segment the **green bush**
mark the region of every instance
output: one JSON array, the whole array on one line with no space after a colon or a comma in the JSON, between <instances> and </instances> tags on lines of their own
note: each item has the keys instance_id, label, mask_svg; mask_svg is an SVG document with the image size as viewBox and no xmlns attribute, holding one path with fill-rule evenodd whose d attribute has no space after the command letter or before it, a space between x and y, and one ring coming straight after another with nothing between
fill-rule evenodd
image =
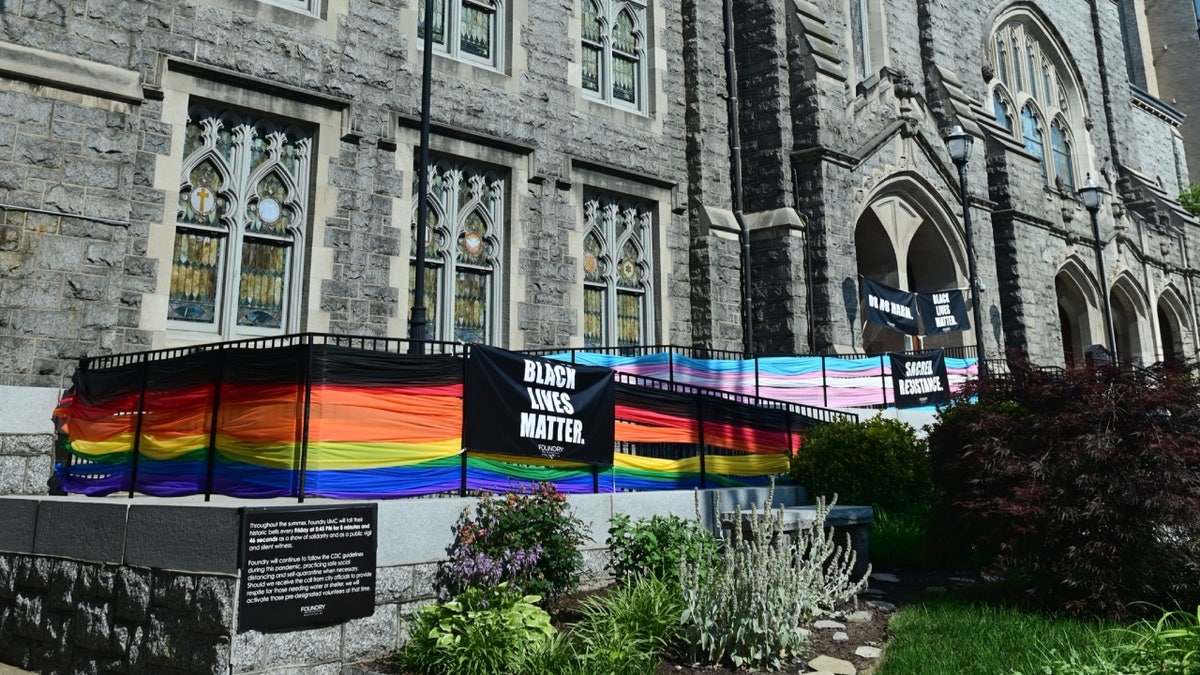
<instances>
[{"instance_id":1,"label":"green bush","mask_svg":"<svg viewBox=\"0 0 1200 675\"><path fill-rule=\"evenodd\" d=\"M926 569L933 566L928 550L927 533L928 511L913 509L896 514L876 507L869 532L869 548L871 563L877 569Z\"/></svg>"},{"instance_id":2,"label":"green bush","mask_svg":"<svg viewBox=\"0 0 1200 675\"><path fill-rule=\"evenodd\" d=\"M732 524L746 523L747 535L741 526L730 527L730 535L719 553L702 557L696 565L685 565L680 576L684 600L683 633L692 659L713 663L729 663L739 668L779 668L796 660L803 652L805 638L799 624L835 609L837 605L853 597L866 587L866 574L858 582L852 581L856 558L847 541L844 547L835 544L831 530L823 526L830 507L819 498L813 524L792 536L783 531L783 509L772 512L773 490L760 512L754 509L744 518L740 508L734 510ZM713 510L720 513L719 502Z\"/></svg>"},{"instance_id":3,"label":"green bush","mask_svg":"<svg viewBox=\"0 0 1200 675\"><path fill-rule=\"evenodd\" d=\"M408 624L410 639L394 660L396 665L403 670L430 675L496 675L504 673L528 672L527 663L555 633L548 612L535 605L541 598L535 595L523 595L503 584L490 588L469 588L451 601L422 607Z\"/></svg>"},{"instance_id":4,"label":"green bush","mask_svg":"<svg viewBox=\"0 0 1200 675\"><path fill-rule=\"evenodd\" d=\"M877 416L862 422L841 420L819 425L809 430L799 452L794 456L791 468L792 481L805 487L813 494L836 495L841 503L874 506L896 515L914 509L923 510L928 501L932 486L926 447L909 424Z\"/></svg>"},{"instance_id":5,"label":"green bush","mask_svg":"<svg viewBox=\"0 0 1200 675\"><path fill-rule=\"evenodd\" d=\"M573 592L578 586L583 563L580 547L587 539L583 522L575 516L565 498L550 482L501 496L486 493L479 497L473 516L468 509L459 520L456 540L450 551L450 558L440 571L443 590L446 595L453 595L475 585L488 586L504 581L526 592L550 597Z\"/></svg>"},{"instance_id":6,"label":"green bush","mask_svg":"<svg viewBox=\"0 0 1200 675\"><path fill-rule=\"evenodd\" d=\"M716 550L716 539L694 519L685 519L675 515L659 515L633 520L626 514L618 514L613 517L606 542L611 554L610 566L618 583L640 577L652 577L678 584L680 563L694 564L703 556L709 555Z\"/></svg>"},{"instance_id":7,"label":"green bush","mask_svg":"<svg viewBox=\"0 0 1200 675\"><path fill-rule=\"evenodd\" d=\"M678 586L663 580L640 576L627 584L613 587L607 595L588 598L582 604L582 617L572 630L557 635L532 657L525 672L540 675L651 675L657 672L664 649L678 639L683 601Z\"/></svg>"},{"instance_id":8,"label":"green bush","mask_svg":"<svg viewBox=\"0 0 1200 675\"><path fill-rule=\"evenodd\" d=\"M1200 384L1194 366L1175 364L1154 370L1133 370L1108 367L1049 372L1015 362L1013 377L984 379L962 391L930 428L929 439L935 484L930 537L934 550L947 558L980 563L981 570L1000 577L1013 595L1054 612L1122 619L1145 611L1147 604L1193 607L1200 602L1200 574L1196 546L1200 536Z\"/></svg>"}]
</instances>

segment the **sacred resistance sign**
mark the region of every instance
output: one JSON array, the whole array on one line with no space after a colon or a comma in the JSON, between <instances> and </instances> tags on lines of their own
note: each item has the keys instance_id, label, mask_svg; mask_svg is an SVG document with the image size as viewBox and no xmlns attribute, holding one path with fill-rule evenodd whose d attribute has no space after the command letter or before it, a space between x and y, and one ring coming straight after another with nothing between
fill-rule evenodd
<instances>
[{"instance_id":1,"label":"sacred resistance sign","mask_svg":"<svg viewBox=\"0 0 1200 675\"><path fill-rule=\"evenodd\" d=\"M464 391L464 419L463 442L465 448L535 457L608 465L613 463L615 386L611 368L581 366L515 353L491 347L472 345Z\"/></svg>"},{"instance_id":2,"label":"sacred resistance sign","mask_svg":"<svg viewBox=\"0 0 1200 675\"><path fill-rule=\"evenodd\" d=\"M915 407L947 403L950 396L948 374L942 350L938 349L921 355L909 355L894 353L889 353L893 383L894 400L897 408Z\"/></svg>"}]
</instances>

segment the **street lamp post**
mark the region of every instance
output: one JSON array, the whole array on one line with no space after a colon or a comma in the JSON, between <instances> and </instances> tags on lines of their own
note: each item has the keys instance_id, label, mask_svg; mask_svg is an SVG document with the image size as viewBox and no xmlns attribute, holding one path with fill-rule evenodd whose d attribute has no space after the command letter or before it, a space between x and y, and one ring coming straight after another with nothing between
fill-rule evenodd
<instances>
[{"instance_id":1,"label":"street lamp post","mask_svg":"<svg viewBox=\"0 0 1200 675\"><path fill-rule=\"evenodd\" d=\"M431 125L431 73L432 69L434 4L433 0L424 1L423 27L423 57L421 111L419 181L416 195L418 215L415 234L414 294L409 323L409 353L414 354L424 353L424 341L428 338L425 299L425 263L428 220L428 201L427 197L429 176L430 152L429 148Z\"/></svg>"},{"instance_id":2,"label":"street lamp post","mask_svg":"<svg viewBox=\"0 0 1200 675\"><path fill-rule=\"evenodd\" d=\"M983 340L983 327L979 295L982 286L979 281L973 241L973 234L970 213L966 166L970 158L973 145L973 137L965 132L960 125L956 125L946 140L950 156L959 173L960 193L967 258L969 282L971 289L975 343L978 369L978 373L981 377L986 370Z\"/></svg>"},{"instance_id":3,"label":"street lamp post","mask_svg":"<svg viewBox=\"0 0 1200 675\"><path fill-rule=\"evenodd\" d=\"M1078 190L1078 194L1084 206L1090 214L1093 237L1093 243L1102 305L1103 319L1107 343L1105 346L1115 359L1116 348L1109 296L1106 280L1098 220L1098 212L1103 200L1104 190L1096 184L1089 173L1084 186Z\"/></svg>"}]
</instances>

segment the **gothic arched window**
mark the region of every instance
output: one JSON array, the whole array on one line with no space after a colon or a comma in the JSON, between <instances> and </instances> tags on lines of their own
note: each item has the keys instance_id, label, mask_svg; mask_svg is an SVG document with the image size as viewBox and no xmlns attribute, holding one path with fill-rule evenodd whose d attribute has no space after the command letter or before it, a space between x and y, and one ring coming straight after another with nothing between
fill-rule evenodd
<instances>
[{"instance_id":1,"label":"gothic arched window","mask_svg":"<svg viewBox=\"0 0 1200 675\"><path fill-rule=\"evenodd\" d=\"M502 0L432 0L434 4L433 11L433 31L432 40L435 50L458 60L499 68L501 63L504 6ZM424 38L425 0L418 0L418 38Z\"/></svg>"},{"instance_id":2,"label":"gothic arched window","mask_svg":"<svg viewBox=\"0 0 1200 675\"><path fill-rule=\"evenodd\" d=\"M642 111L646 110L647 80L646 45L646 7L644 3L630 0L582 0L580 19L581 37L581 75L582 87L585 95L616 106Z\"/></svg>"},{"instance_id":3,"label":"gothic arched window","mask_svg":"<svg viewBox=\"0 0 1200 675\"><path fill-rule=\"evenodd\" d=\"M1050 36L1050 32L1037 17L1027 11L1016 10L1003 16L992 36L992 60L996 77L992 83L993 110L997 122L1025 147L1040 163L1044 183L1073 192L1079 147L1073 140L1084 136L1075 129L1082 126L1084 105L1066 54ZM1014 124L1012 110L1019 110L1019 124Z\"/></svg>"},{"instance_id":4,"label":"gothic arched window","mask_svg":"<svg viewBox=\"0 0 1200 675\"><path fill-rule=\"evenodd\" d=\"M607 194L590 192L585 195L584 212L585 223L583 268L584 290L584 342L587 347L612 346L632 346L645 344L651 334L652 316L651 270L650 249L653 215L652 205L646 202L620 198Z\"/></svg>"},{"instance_id":5,"label":"gothic arched window","mask_svg":"<svg viewBox=\"0 0 1200 675\"><path fill-rule=\"evenodd\" d=\"M284 333L295 329L303 248L298 246L306 228L312 141L311 132L265 118L217 110L197 103L190 107L185 131L183 171L179 195L168 304L168 319L178 329L217 333L222 339Z\"/></svg>"},{"instance_id":6,"label":"gothic arched window","mask_svg":"<svg viewBox=\"0 0 1200 675\"><path fill-rule=\"evenodd\" d=\"M497 339L497 320L506 181L498 172L448 159L436 161L429 169L428 203L429 207L426 237L424 288L428 333L430 339L493 344ZM415 286L415 265L410 260L409 295L411 308ZM417 192L416 171L414 171L413 194ZM414 223L412 234L414 242L416 234Z\"/></svg>"}]
</instances>

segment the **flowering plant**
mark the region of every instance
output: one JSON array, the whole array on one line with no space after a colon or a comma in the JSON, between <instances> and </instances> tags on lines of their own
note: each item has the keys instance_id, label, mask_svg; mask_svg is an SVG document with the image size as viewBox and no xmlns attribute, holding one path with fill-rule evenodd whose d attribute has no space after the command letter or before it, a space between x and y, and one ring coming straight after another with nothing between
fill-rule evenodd
<instances>
[{"instance_id":1,"label":"flowering plant","mask_svg":"<svg viewBox=\"0 0 1200 675\"><path fill-rule=\"evenodd\" d=\"M586 540L583 523L573 513L565 497L550 483L539 483L502 496L486 493L480 496L473 513L467 508L458 522L456 541L449 550L450 558L442 569L442 590L445 595L455 595L470 587L490 587L502 582L525 592L548 596L572 592L577 588L583 561L579 546Z\"/></svg>"}]
</instances>

